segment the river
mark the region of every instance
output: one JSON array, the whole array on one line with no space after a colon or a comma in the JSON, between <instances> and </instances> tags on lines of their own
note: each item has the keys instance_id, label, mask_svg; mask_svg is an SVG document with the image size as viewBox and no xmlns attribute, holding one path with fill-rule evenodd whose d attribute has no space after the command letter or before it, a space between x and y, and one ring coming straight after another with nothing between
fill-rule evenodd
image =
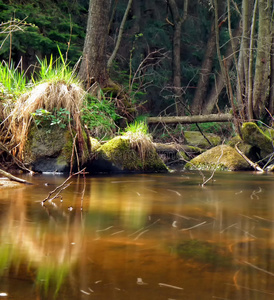
<instances>
[{"instance_id":1,"label":"river","mask_svg":"<svg viewBox=\"0 0 274 300\"><path fill-rule=\"evenodd\" d=\"M60 193L60 197L41 205L41 201L47 197L51 191L63 183L66 177L59 175L39 175L23 178L32 181L33 185L11 189L1 188L0 195L0 299L45 299L160 300L205 300L214 299L237 300L274 299L274 175L268 174L221 172L215 174L212 180L202 187L203 177L197 172L176 172L168 174L151 174L73 177ZM205 172L206 177L211 175Z\"/></svg>"}]
</instances>

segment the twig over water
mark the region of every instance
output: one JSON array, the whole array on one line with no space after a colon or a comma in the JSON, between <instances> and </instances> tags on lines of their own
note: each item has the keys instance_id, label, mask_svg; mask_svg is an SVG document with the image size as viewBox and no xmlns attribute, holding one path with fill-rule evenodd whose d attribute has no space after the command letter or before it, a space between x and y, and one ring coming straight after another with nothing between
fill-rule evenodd
<instances>
[{"instance_id":1,"label":"twig over water","mask_svg":"<svg viewBox=\"0 0 274 300\"><path fill-rule=\"evenodd\" d=\"M50 192L46 198L42 201L42 205L47 201L51 201L57 197L58 197L60 193L70 185L70 183L66 184L73 176L80 175L86 175L85 168L78 172L70 175L61 185L57 186L54 190ZM50 196L55 195L52 197Z\"/></svg>"}]
</instances>

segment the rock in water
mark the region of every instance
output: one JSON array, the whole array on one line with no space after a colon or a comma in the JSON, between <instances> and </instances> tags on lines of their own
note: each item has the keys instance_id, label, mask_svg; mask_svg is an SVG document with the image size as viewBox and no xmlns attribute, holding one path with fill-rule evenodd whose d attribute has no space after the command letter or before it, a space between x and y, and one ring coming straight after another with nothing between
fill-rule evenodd
<instances>
[{"instance_id":1,"label":"rock in water","mask_svg":"<svg viewBox=\"0 0 274 300\"><path fill-rule=\"evenodd\" d=\"M235 149L227 145L221 145L213 148L207 151L196 157L186 164L186 169L195 170L210 170L229 171L248 170L252 168L250 166Z\"/></svg>"}]
</instances>

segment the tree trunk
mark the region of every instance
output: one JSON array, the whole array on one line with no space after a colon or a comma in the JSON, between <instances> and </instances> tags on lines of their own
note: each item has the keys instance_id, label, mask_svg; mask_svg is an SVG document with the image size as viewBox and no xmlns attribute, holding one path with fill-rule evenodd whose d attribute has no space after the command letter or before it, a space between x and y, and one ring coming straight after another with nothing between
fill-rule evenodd
<instances>
[{"instance_id":1,"label":"tree trunk","mask_svg":"<svg viewBox=\"0 0 274 300\"><path fill-rule=\"evenodd\" d=\"M214 21L211 30L210 35L207 43L207 47L203 62L200 73L199 81L197 87L194 97L192 105L192 113L195 114L200 114L202 110L202 106L205 99L205 96L207 93L208 86L210 77L212 70L213 61L216 53L216 34L215 30Z\"/></svg>"},{"instance_id":2,"label":"tree trunk","mask_svg":"<svg viewBox=\"0 0 274 300\"><path fill-rule=\"evenodd\" d=\"M133 0L132 7L132 13L134 18L133 22L134 21L133 25L129 32L130 34L135 35L135 34L140 33L140 29L141 11L141 6L140 1L136 0Z\"/></svg>"},{"instance_id":3,"label":"tree trunk","mask_svg":"<svg viewBox=\"0 0 274 300\"><path fill-rule=\"evenodd\" d=\"M258 0L255 0L252 17L251 27L250 34L249 53L249 57L248 74L248 86L247 84L248 91L248 95L247 93L248 99L248 118L250 122L253 118L253 100L252 102L253 96L253 64L254 58L253 60L254 45L255 41L254 41L256 22L256 16L257 12Z\"/></svg>"},{"instance_id":4,"label":"tree trunk","mask_svg":"<svg viewBox=\"0 0 274 300\"><path fill-rule=\"evenodd\" d=\"M213 111L215 106L219 107L218 106L218 102L219 96L224 88L225 87L225 83L222 75L219 73L215 82L215 84L213 88L211 90L207 100L204 105L202 113L205 114L211 114ZM227 63L227 65L232 64L232 56Z\"/></svg>"},{"instance_id":5,"label":"tree trunk","mask_svg":"<svg viewBox=\"0 0 274 300\"><path fill-rule=\"evenodd\" d=\"M152 124L157 123L174 124L178 123L185 124L199 123L214 122L228 122L233 121L233 116L230 114L211 114L207 115L203 115L183 116L163 117L151 117L147 118L147 123Z\"/></svg>"},{"instance_id":6,"label":"tree trunk","mask_svg":"<svg viewBox=\"0 0 274 300\"><path fill-rule=\"evenodd\" d=\"M241 20L242 27L242 34L241 38L240 51L238 61L238 74L237 95L237 99L242 99L247 107L248 91L248 73L249 57L249 53L248 51L249 47L250 27L251 23L252 1L248 0L242 0L242 22Z\"/></svg>"},{"instance_id":7,"label":"tree trunk","mask_svg":"<svg viewBox=\"0 0 274 300\"><path fill-rule=\"evenodd\" d=\"M111 67L114 60L117 54L121 42L124 29L124 27L129 11L131 7L132 3L133 0L129 0L128 3L128 4L123 17L119 30L118 37L113 51L107 63L108 70Z\"/></svg>"},{"instance_id":8,"label":"tree trunk","mask_svg":"<svg viewBox=\"0 0 274 300\"><path fill-rule=\"evenodd\" d=\"M185 0L184 5L184 16L182 17L180 16L178 7L175 0L169 0L168 2L173 18L174 33L173 34L173 62L172 66L173 74L173 87L175 96L175 100L176 114L179 115L183 109L180 104L182 101L181 75L181 28L184 21L186 17L187 12L188 0Z\"/></svg>"},{"instance_id":9,"label":"tree trunk","mask_svg":"<svg viewBox=\"0 0 274 300\"><path fill-rule=\"evenodd\" d=\"M225 86L225 82L223 76L219 73L216 80L214 87L212 88L208 97L203 106L203 110L202 113L205 114L211 114L218 101L218 98ZM224 56L224 61L225 59L227 69L230 69L232 65L233 61L233 48L231 42ZM239 23L239 27L232 33L236 37L240 35L242 29L241 28ZM239 39L235 39L234 47L235 46L238 50L239 44Z\"/></svg>"},{"instance_id":10,"label":"tree trunk","mask_svg":"<svg viewBox=\"0 0 274 300\"><path fill-rule=\"evenodd\" d=\"M85 40L83 52L83 56L82 61L79 72L79 78L85 83L86 89L89 89L93 83L97 82L102 87L106 86L108 82L107 61L106 51L106 47L108 32L109 15L110 11L111 1L109 0L101 1L103 0L90 0L89 8L89 12L86 35Z\"/></svg>"},{"instance_id":11,"label":"tree trunk","mask_svg":"<svg viewBox=\"0 0 274 300\"><path fill-rule=\"evenodd\" d=\"M274 115L274 20L272 17L271 23L272 41L271 50L270 57L271 55L270 62L270 92L268 108L272 116ZM273 12L274 10L274 3L273 5Z\"/></svg>"},{"instance_id":12,"label":"tree trunk","mask_svg":"<svg viewBox=\"0 0 274 300\"><path fill-rule=\"evenodd\" d=\"M253 111L256 118L261 118L265 112L265 108L267 97L269 90L270 64L270 55L272 38L270 28L271 30L271 0L259 0L258 4L259 8L259 17L257 51L254 82L253 93Z\"/></svg>"},{"instance_id":13,"label":"tree trunk","mask_svg":"<svg viewBox=\"0 0 274 300\"><path fill-rule=\"evenodd\" d=\"M270 91L269 104L268 108L272 116L273 116L274 112L274 23L273 21L272 28L272 39L271 56L271 66L270 83Z\"/></svg>"}]
</instances>

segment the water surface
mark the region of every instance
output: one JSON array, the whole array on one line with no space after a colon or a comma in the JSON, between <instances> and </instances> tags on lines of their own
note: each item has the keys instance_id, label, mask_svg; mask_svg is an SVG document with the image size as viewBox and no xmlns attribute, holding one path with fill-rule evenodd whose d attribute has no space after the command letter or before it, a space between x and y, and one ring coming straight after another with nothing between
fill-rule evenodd
<instances>
[{"instance_id":1,"label":"water surface","mask_svg":"<svg viewBox=\"0 0 274 300\"><path fill-rule=\"evenodd\" d=\"M194 300L198 299L263 300L274 299L274 203L273 199L274 183L274 176L270 174L236 173L216 173L212 181L202 188L202 178L200 173L186 173L85 177L76 177L71 180L71 184L62 191L61 197L41 205L41 201L67 178L62 176L38 175L27 179L32 181L34 185L11 189L1 189L0 198L0 296L4 299L135 299L141 300L162 299L176 300L183 299Z\"/></svg>"}]
</instances>

